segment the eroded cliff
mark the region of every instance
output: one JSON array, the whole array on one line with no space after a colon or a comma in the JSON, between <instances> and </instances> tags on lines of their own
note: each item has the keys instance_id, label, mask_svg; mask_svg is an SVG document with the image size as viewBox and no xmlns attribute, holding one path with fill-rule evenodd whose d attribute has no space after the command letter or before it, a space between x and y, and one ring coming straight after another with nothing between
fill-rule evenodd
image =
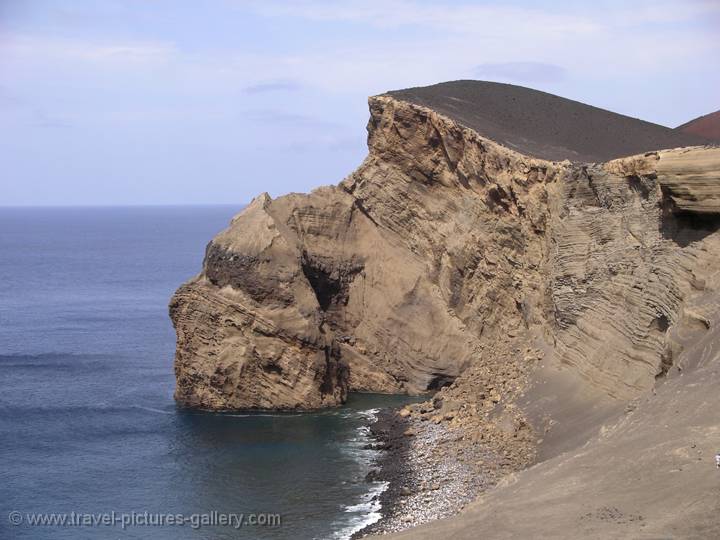
<instances>
[{"instance_id":1,"label":"eroded cliff","mask_svg":"<svg viewBox=\"0 0 720 540\"><path fill-rule=\"evenodd\" d=\"M186 405L217 409L317 407L342 403L348 390L417 393L446 386L469 368L482 370L488 363L523 365L511 351L519 335L538 334L551 344L559 359L611 394L626 397L649 386L668 363L664 333L679 315L683 297L716 253L682 236L700 236L703 225L683 226L688 214L713 215L718 212L717 149L652 153L596 165L541 160L517 153L428 108L387 96L370 98L369 155L360 168L337 186L271 200L266 194L256 198L208 247L202 273L179 289L170 306L177 333L177 399Z\"/></svg>"},{"instance_id":2,"label":"eroded cliff","mask_svg":"<svg viewBox=\"0 0 720 540\"><path fill-rule=\"evenodd\" d=\"M418 393L447 385L482 356L483 347L519 328L544 321L543 265L547 263L548 191L558 184L566 166L528 158L504 148L432 111L384 96L370 101L369 156L357 171L336 187L321 188L308 195L291 195L274 200L262 194L209 244L202 273L178 290L171 304L171 314L178 333L176 368L178 378L177 399L185 404L207 408L314 407L341 403L348 390Z\"/></svg>"},{"instance_id":3,"label":"eroded cliff","mask_svg":"<svg viewBox=\"0 0 720 540\"><path fill-rule=\"evenodd\" d=\"M475 444L496 457L499 476L582 443L595 433L600 423L673 374L688 344L712 329L699 297L715 297L720 253L720 148L700 145L688 135L571 102L541 93L531 94L524 104L544 108L521 120L522 92L500 95L503 86L484 83L468 91L468 81L377 96L369 99L368 156L359 168L338 185L272 199L266 193L258 197L209 243L201 273L179 288L170 303L170 313L177 332L176 399L183 405L208 409L309 408L339 405L350 391L436 393L432 402L410 407L403 414L420 429L426 420L442 425L447 440L443 460ZM599 156L610 161L585 164L581 158ZM642 152L627 156L622 149Z\"/></svg>"}]
</instances>

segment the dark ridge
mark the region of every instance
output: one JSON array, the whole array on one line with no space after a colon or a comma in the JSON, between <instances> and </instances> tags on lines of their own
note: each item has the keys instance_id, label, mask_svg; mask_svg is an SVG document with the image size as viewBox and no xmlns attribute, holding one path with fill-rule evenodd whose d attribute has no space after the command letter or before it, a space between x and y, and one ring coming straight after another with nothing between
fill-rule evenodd
<instances>
[{"instance_id":1,"label":"dark ridge","mask_svg":"<svg viewBox=\"0 0 720 540\"><path fill-rule=\"evenodd\" d=\"M712 141L716 142L720 141L720 110L715 112L699 117L677 127L676 130L684 133L703 137Z\"/></svg>"},{"instance_id":2,"label":"dark ridge","mask_svg":"<svg viewBox=\"0 0 720 540\"><path fill-rule=\"evenodd\" d=\"M620 157L661 149L708 144L707 139L536 90L508 84L481 81L465 80L388 92L394 98L430 108L496 142L526 155L554 161L601 162Z\"/></svg>"}]
</instances>

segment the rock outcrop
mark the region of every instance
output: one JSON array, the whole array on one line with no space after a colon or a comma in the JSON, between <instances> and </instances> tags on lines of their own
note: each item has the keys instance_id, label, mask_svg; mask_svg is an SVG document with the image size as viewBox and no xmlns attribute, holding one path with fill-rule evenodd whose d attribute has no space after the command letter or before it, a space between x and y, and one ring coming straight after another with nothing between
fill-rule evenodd
<instances>
[{"instance_id":1,"label":"rock outcrop","mask_svg":"<svg viewBox=\"0 0 720 540\"><path fill-rule=\"evenodd\" d=\"M720 183L720 148L699 150L684 149L663 153L657 165L658 180L672 209L675 214L699 217L710 217L720 215L720 192L717 187Z\"/></svg>"},{"instance_id":2,"label":"rock outcrop","mask_svg":"<svg viewBox=\"0 0 720 540\"><path fill-rule=\"evenodd\" d=\"M341 404L348 391L421 393L440 390L455 427L496 425L499 436L531 444L550 418L520 401L531 390L539 367L571 375L609 399L632 399L667 374L678 351L670 330L688 317L683 308L689 295L705 286L707 275L719 262L720 150L710 147L661 150L699 142L691 136L531 90L513 88L509 99L499 99L508 86L464 81L370 97L369 154L361 166L338 185L274 199L261 194L208 245L202 272L177 290L169 310L178 335L176 359L177 399L183 405L210 409L311 408ZM516 119L523 96L534 108L519 133ZM618 146L614 129L634 133L625 146ZM592 136L572 137L584 129L597 134L594 154ZM554 133L552 125L569 125Z\"/></svg>"}]
</instances>

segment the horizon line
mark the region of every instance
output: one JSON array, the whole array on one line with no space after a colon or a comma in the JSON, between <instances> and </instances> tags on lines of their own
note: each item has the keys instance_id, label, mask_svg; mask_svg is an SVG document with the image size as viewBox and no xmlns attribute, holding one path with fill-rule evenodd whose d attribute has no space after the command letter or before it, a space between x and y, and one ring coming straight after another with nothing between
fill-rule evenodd
<instances>
[{"instance_id":1,"label":"horizon line","mask_svg":"<svg viewBox=\"0 0 720 540\"><path fill-rule=\"evenodd\" d=\"M104 208L169 208L192 207L221 207L246 206L248 202L239 202L237 203L138 203L116 204L107 203L89 204L85 204L81 203L77 204L22 204L10 205L0 204L0 209L81 209Z\"/></svg>"}]
</instances>

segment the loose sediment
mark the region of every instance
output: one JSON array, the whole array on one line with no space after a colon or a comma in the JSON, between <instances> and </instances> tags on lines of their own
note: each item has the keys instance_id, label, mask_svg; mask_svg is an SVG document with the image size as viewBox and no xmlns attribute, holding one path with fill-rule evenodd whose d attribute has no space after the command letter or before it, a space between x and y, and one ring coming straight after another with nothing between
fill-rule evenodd
<instances>
[{"instance_id":1,"label":"loose sediment","mask_svg":"<svg viewBox=\"0 0 720 540\"><path fill-rule=\"evenodd\" d=\"M444 422L431 419L427 413L435 410L431 401L408 406L399 411L392 409L382 410L371 427L372 436L377 440L377 448L384 451L366 480L388 482L388 487L380 496L382 519L353 534L353 539L368 535L395 532L458 513L481 493L494 485L512 468L513 462L488 441L477 440L469 445L464 439L465 435L462 431L450 429Z\"/></svg>"}]
</instances>

